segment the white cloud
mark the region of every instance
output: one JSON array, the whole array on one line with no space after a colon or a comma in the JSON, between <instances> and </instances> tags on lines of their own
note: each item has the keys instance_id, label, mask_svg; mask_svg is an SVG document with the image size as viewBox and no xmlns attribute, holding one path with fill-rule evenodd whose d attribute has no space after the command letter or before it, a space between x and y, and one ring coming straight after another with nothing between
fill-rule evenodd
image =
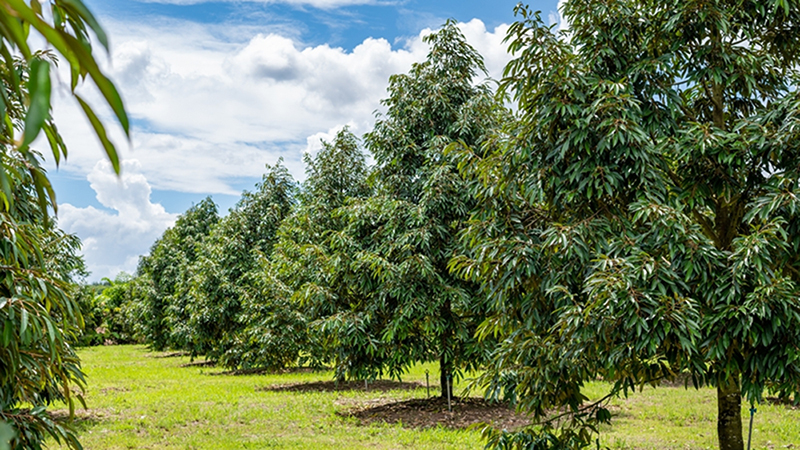
<instances>
[{"instance_id":1,"label":"white cloud","mask_svg":"<svg viewBox=\"0 0 800 450\"><path fill-rule=\"evenodd\" d=\"M386 39L368 38L351 50L322 45L308 47L278 28L247 35L247 31L223 24L211 25L167 19L143 23L104 21L111 33L113 54L107 71L120 89L133 124L130 145L93 88L80 88L104 120L124 162L121 188L106 167L96 165L103 152L82 113L61 82L61 92L54 95L54 115L71 153L59 170L82 177L87 175L102 204L117 211L116 215L93 208L79 208L66 204L60 206L61 225L67 230L78 234L84 241L87 263L96 276L113 276L117 270L133 270L138 259L175 217L149 201L150 189L206 194L239 194L237 187L244 180L260 177L266 164L274 164L280 156L297 180L304 179L303 151L314 151L321 137L329 138L346 123L357 136L371 129L391 75L408 71L412 63L424 60L429 48L421 40L431 29L393 47ZM484 56L491 77L499 78L509 57L503 42L507 25L490 31L477 19L460 25L469 42ZM62 63L60 79L69 80L67 68Z\"/></svg>"},{"instance_id":2,"label":"white cloud","mask_svg":"<svg viewBox=\"0 0 800 450\"><path fill-rule=\"evenodd\" d=\"M303 47L298 41L274 32L261 33L242 41L221 35L218 27L171 20L154 23L110 23L106 28L115 30L111 74L120 89L133 122L132 148L128 148L125 139L107 111L103 114L124 158L134 158L142 163L142 171L154 188L186 192L233 194L237 178L260 176L266 163L272 164L282 155L295 178L302 179L304 174L301 158L308 137L349 123L354 132L361 133L370 129L391 75L408 71L412 63L424 60L428 50L421 38L432 30L425 30L399 48L394 48L384 39L367 39L350 51L325 45ZM102 151L74 101L67 95L56 96L55 115L71 153L62 170L81 176L90 172ZM498 78L508 58L502 39L506 33L506 25L489 32L480 20L473 20L460 25L469 41L484 57L491 76ZM92 89L83 89L102 113L104 109Z\"/></svg>"},{"instance_id":3,"label":"white cloud","mask_svg":"<svg viewBox=\"0 0 800 450\"><path fill-rule=\"evenodd\" d=\"M151 188L145 176L140 173L141 166L137 160L124 161L124 171L121 177L114 175L108 162L99 161L87 177L96 193L97 199L102 205L116 212L112 213L92 207L79 208L67 203L59 206L58 222L61 228L67 232L77 234L82 240L83 246L82 250L88 267L93 272L90 278L95 281L105 277L112 278L121 271L132 273L136 268L139 255L146 254L150 246L167 228L173 225L178 215L167 213L160 204L153 204L150 200Z\"/></svg>"},{"instance_id":4,"label":"white cloud","mask_svg":"<svg viewBox=\"0 0 800 450\"><path fill-rule=\"evenodd\" d=\"M567 0L559 0L557 5L558 13L558 24L557 31L567 33L569 32L570 25L568 21L564 16L563 12L564 10L564 6Z\"/></svg>"}]
</instances>

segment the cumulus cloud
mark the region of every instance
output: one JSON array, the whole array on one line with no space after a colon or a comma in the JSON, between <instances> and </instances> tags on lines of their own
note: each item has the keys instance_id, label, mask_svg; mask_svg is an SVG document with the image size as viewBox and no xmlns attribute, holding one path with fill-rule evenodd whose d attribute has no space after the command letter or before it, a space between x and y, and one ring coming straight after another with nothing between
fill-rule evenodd
<instances>
[{"instance_id":1,"label":"cumulus cloud","mask_svg":"<svg viewBox=\"0 0 800 450\"><path fill-rule=\"evenodd\" d=\"M142 171L154 188L186 192L233 194L237 179L260 176L266 163L273 164L281 155L294 176L301 180L304 172L301 159L309 137L349 123L354 132L361 133L370 129L391 75L408 71L412 63L424 60L428 50L421 38L432 30L426 30L396 48L384 39L369 38L351 50L324 45L304 46L297 40L275 32L260 33L241 41L222 36L214 26L201 26L188 22L170 20L163 23L111 23L115 41L110 74L119 86L133 121L132 146L128 149L119 127L110 126L124 158L134 158L142 163ZM71 151L68 163L61 169L82 176L91 171L101 151L82 114L68 95L57 97L54 113ZM484 57L491 76L498 78L508 58L502 39L506 33L506 25L490 30L478 19L460 25L468 40ZM96 94L89 90L87 94L103 110ZM106 110L107 123L113 122Z\"/></svg>"},{"instance_id":2,"label":"cumulus cloud","mask_svg":"<svg viewBox=\"0 0 800 450\"><path fill-rule=\"evenodd\" d=\"M345 123L358 136L371 129L391 75L408 71L413 63L424 60L429 50L421 38L433 30L427 29L410 39L393 45L381 38L368 38L351 50L325 45L309 46L281 30L265 30L245 36L243 30L224 25L198 24L173 18L142 23L106 20L106 28L113 31L113 53L105 68L120 90L133 123L130 144L92 87L80 89L104 119L124 161L122 180L119 184L105 165L96 164L102 150L90 126L62 82L54 97L54 115L71 153L60 169L74 176L88 177L101 203L117 213L65 204L60 206L61 226L83 238L88 266L98 276L113 276L117 270L133 270L138 259L175 217L149 201L151 188L189 193L239 195L239 187L262 175L265 164L274 164L280 156L295 179L304 180L303 152L318 150L319 138L331 139ZM508 26L487 30L483 22L477 19L459 25L470 43L484 56L490 77L499 78L509 57L502 42ZM68 69L62 64L60 79L69 80Z\"/></svg>"},{"instance_id":3,"label":"cumulus cloud","mask_svg":"<svg viewBox=\"0 0 800 450\"><path fill-rule=\"evenodd\" d=\"M570 26L569 22L565 18L563 13L566 0L558 0L557 11L558 17L557 15L558 25L557 30L561 32L568 33Z\"/></svg>"},{"instance_id":4,"label":"cumulus cloud","mask_svg":"<svg viewBox=\"0 0 800 450\"><path fill-rule=\"evenodd\" d=\"M87 265L93 273L91 279L98 280L104 277L112 278L121 271L132 273L135 269L140 255L147 253L151 244L169 227L175 222L178 215L167 213L162 205L152 203L150 199L151 188L146 178L141 172L141 165L136 159L123 162L123 176L117 177L112 171L109 163L102 161L97 163L87 177L100 203L114 212L97 209L93 207L79 208L67 203L59 206L59 226L67 232L76 234L82 238L83 252Z\"/></svg>"}]
</instances>

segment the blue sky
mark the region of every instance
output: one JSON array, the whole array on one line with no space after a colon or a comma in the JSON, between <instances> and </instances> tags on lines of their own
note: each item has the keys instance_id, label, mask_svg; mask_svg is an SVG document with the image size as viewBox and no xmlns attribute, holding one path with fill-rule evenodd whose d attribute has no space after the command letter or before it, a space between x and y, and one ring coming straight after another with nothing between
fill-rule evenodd
<instances>
[{"instance_id":1,"label":"blue sky","mask_svg":"<svg viewBox=\"0 0 800 450\"><path fill-rule=\"evenodd\" d=\"M319 139L328 139L345 124L359 135L369 130L391 74L406 72L412 63L424 59L427 50L420 37L449 18L459 21L467 39L484 57L491 76L498 78L508 57L502 42L508 24L513 22L515 1L271 0L204 1L200 0L85 0L104 26L113 47L109 58L98 55L122 94L133 123L130 146L106 113L107 121L124 160L122 177L114 178L98 146L68 95L56 97L54 113L71 153L63 166L49 169L59 202L59 220L62 228L81 237L92 280L135 269L138 259L182 211L208 195L213 197L223 214L235 203L242 190L252 188L267 164L274 164L280 157L296 179L303 179L302 154L319 148ZM530 2L548 21L557 21L557 1Z\"/></svg>"}]
</instances>

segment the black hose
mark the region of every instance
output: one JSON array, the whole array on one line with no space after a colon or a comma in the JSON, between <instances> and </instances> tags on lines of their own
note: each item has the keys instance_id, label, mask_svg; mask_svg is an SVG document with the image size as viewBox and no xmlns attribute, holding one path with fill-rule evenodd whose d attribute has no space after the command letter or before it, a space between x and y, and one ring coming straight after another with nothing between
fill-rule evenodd
<instances>
[{"instance_id":1,"label":"black hose","mask_svg":"<svg viewBox=\"0 0 800 450\"><path fill-rule=\"evenodd\" d=\"M757 410L754 405L751 404L750 413L750 418L749 429L747 446L747 450L750 450L753 425L754 415Z\"/></svg>"}]
</instances>

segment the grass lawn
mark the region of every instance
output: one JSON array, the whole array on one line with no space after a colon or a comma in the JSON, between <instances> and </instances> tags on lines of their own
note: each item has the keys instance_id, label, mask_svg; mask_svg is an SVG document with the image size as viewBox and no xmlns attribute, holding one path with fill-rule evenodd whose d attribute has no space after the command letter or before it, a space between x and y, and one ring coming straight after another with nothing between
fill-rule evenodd
<instances>
[{"instance_id":1,"label":"grass lawn","mask_svg":"<svg viewBox=\"0 0 800 450\"><path fill-rule=\"evenodd\" d=\"M190 361L187 357L158 358L140 346L90 347L79 351L90 383L86 397L89 411L79 410L81 441L88 450L123 449L266 449L273 448L322 449L359 448L382 449L475 449L484 447L478 431L449 430L441 427L424 430L406 429L399 425L360 425L356 419L342 417L336 414L356 407L426 396L425 389L385 391L295 392L262 390L268 386L330 380L331 372L236 376L217 375L222 369L205 367L180 367ZM601 444L616 448L657 449L699 449L715 447L715 391L663 387L644 391L614 403L614 425L604 429ZM800 411L781 406L759 405L754 428L754 449L800 448ZM417 366L403 381L425 382L425 369L431 370L431 382L438 379L436 365ZM589 393L600 395L604 387L601 382L589 386Z\"/></svg>"}]
</instances>

